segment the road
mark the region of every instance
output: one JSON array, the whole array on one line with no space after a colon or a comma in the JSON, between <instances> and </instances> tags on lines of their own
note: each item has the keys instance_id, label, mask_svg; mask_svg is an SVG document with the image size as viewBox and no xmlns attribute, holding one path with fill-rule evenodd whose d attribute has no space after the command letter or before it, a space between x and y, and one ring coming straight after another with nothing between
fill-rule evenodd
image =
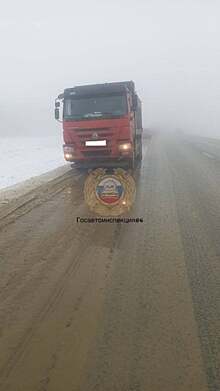
<instances>
[{"instance_id":1,"label":"road","mask_svg":"<svg viewBox=\"0 0 220 391\"><path fill-rule=\"evenodd\" d=\"M84 203L82 193L84 176L75 172L65 174L61 179L30 194L16 205L6 206L0 210L0 391L7 391L218 391L220 387L220 141L175 134L157 134L149 141L145 141L145 152L142 167L136 172L137 194L135 205L130 213L130 217L143 217L144 223L116 224L89 224L76 222L76 217L86 217L91 215Z\"/></svg>"}]
</instances>

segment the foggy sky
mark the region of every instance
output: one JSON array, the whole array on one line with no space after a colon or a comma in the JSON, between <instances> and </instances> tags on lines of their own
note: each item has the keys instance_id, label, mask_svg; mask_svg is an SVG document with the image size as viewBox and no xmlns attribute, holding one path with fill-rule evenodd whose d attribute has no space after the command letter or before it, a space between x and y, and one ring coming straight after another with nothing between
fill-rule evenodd
<instances>
[{"instance_id":1,"label":"foggy sky","mask_svg":"<svg viewBox=\"0 0 220 391\"><path fill-rule=\"evenodd\" d=\"M110 0L52 1L46 0L30 1L21 0L16 3L2 2L0 20L0 76L1 80L0 113L1 122L0 135L24 134L37 135L59 133L61 129L54 120L54 99L64 88L82 84L127 80L134 80L143 104L144 126L165 129L180 128L188 132L220 136L220 25L219 21L220 5L219 0L131 0Z\"/></svg>"}]
</instances>

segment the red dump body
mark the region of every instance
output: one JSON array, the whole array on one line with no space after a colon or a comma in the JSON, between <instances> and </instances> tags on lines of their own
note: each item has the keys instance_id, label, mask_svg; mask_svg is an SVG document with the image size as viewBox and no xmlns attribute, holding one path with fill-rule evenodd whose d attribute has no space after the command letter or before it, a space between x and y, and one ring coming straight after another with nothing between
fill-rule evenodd
<instances>
[{"instance_id":1,"label":"red dump body","mask_svg":"<svg viewBox=\"0 0 220 391\"><path fill-rule=\"evenodd\" d=\"M128 165L132 167L137 159L141 159L142 144L141 146L142 134L141 103L135 92L133 82L123 82L121 83L110 83L97 85L76 87L71 89L67 89L58 97L63 103L63 122L64 156L66 160L88 166L121 166ZM58 113L55 114L56 118L58 118ZM55 111L60 110L56 107Z\"/></svg>"}]
</instances>

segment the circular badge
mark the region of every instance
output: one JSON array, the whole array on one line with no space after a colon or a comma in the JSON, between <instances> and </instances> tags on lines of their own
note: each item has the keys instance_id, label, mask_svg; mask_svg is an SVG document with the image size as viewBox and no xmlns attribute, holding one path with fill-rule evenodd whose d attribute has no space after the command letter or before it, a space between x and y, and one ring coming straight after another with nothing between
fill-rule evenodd
<instances>
[{"instance_id":1,"label":"circular badge","mask_svg":"<svg viewBox=\"0 0 220 391\"><path fill-rule=\"evenodd\" d=\"M120 168L113 170L113 174L107 174L105 169L99 168L91 172L86 179L84 186L84 196L85 200L91 211L103 216L118 216L129 211L135 199L136 191L135 181L131 175L126 171Z\"/></svg>"},{"instance_id":2,"label":"circular badge","mask_svg":"<svg viewBox=\"0 0 220 391\"><path fill-rule=\"evenodd\" d=\"M109 206L116 205L124 195L124 190L123 185L116 177L112 176L106 176L98 182L96 186L96 195L99 201L105 205Z\"/></svg>"}]
</instances>

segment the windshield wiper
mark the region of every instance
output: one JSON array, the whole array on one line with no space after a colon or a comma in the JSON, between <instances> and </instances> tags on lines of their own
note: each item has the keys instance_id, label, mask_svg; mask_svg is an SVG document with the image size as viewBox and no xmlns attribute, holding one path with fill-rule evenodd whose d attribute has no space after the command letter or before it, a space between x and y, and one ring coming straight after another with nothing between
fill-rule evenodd
<instances>
[{"instance_id":1,"label":"windshield wiper","mask_svg":"<svg viewBox=\"0 0 220 391\"><path fill-rule=\"evenodd\" d=\"M110 117L115 117L123 115L123 113L119 113L103 112L91 112L93 113L79 114L75 114L68 116L66 116L66 119L72 120L75 119L81 119L86 118L105 117L103 116Z\"/></svg>"},{"instance_id":2,"label":"windshield wiper","mask_svg":"<svg viewBox=\"0 0 220 391\"><path fill-rule=\"evenodd\" d=\"M89 113L84 115L85 117L89 116L87 117L92 116L102 116L106 115L111 116L119 116L123 115L123 113L119 113L105 112L95 112L93 113Z\"/></svg>"},{"instance_id":3,"label":"windshield wiper","mask_svg":"<svg viewBox=\"0 0 220 391\"><path fill-rule=\"evenodd\" d=\"M102 116L103 113L99 112L94 112L92 113L88 113L83 115L83 117L91 117Z\"/></svg>"}]
</instances>

